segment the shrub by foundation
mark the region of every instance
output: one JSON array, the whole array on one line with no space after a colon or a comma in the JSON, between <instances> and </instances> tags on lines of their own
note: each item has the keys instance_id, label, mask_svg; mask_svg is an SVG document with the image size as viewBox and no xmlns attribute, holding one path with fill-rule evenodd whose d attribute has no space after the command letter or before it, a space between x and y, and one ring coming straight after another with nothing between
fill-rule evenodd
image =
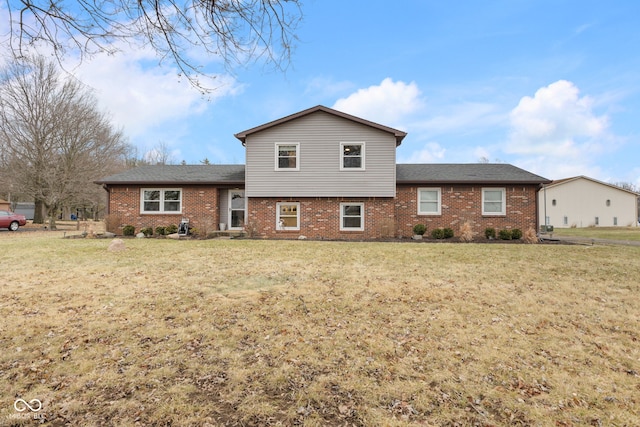
<instances>
[{"instance_id":1,"label":"shrub by foundation","mask_svg":"<svg viewBox=\"0 0 640 427\"><path fill-rule=\"evenodd\" d=\"M463 242L469 242L473 241L474 237L474 235L472 227L470 223L466 222L461 226L460 231L460 240Z\"/></svg>"},{"instance_id":2,"label":"shrub by foundation","mask_svg":"<svg viewBox=\"0 0 640 427\"><path fill-rule=\"evenodd\" d=\"M530 228L525 231L523 235L523 239L526 243L533 244L538 243L539 241L536 231L532 228Z\"/></svg>"},{"instance_id":3,"label":"shrub by foundation","mask_svg":"<svg viewBox=\"0 0 640 427\"><path fill-rule=\"evenodd\" d=\"M166 235L166 227L164 226L157 226L155 229L156 236L157 235Z\"/></svg>"},{"instance_id":4,"label":"shrub by foundation","mask_svg":"<svg viewBox=\"0 0 640 427\"><path fill-rule=\"evenodd\" d=\"M511 236L513 240L518 240L522 238L523 234L521 230L519 229L514 229L512 230L511 231Z\"/></svg>"},{"instance_id":5,"label":"shrub by foundation","mask_svg":"<svg viewBox=\"0 0 640 427\"><path fill-rule=\"evenodd\" d=\"M133 236L135 233L135 227L132 225L125 225L122 229L123 235L126 236Z\"/></svg>"},{"instance_id":6,"label":"shrub by foundation","mask_svg":"<svg viewBox=\"0 0 640 427\"><path fill-rule=\"evenodd\" d=\"M172 225L166 226L165 231L165 235L174 234L178 232L178 226L174 224L170 224Z\"/></svg>"},{"instance_id":7,"label":"shrub by foundation","mask_svg":"<svg viewBox=\"0 0 640 427\"><path fill-rule=\"evenodd\" d=\"M416 224L413 228L413 233L416 235L424 235L427 229L425 225L423 224Z\"/></svg>"},{"instance_id":8,"label":"shrub by foundation","mask_svg":"<svg viewBox=\"0 0 640 427\"><path fill-rule=\"evenodd\" d=\"M512 238L512 234L511 230L505 229L501 230L500 230L498 235L501 240L511 240Z\"/></svg>"},{"instance_id":9,"label":"shrub by foundation","mask_svg":"<svg viewBox=\"0 0 640 427\"><path fill-rule=\"evenodd\" d=\"M437 239L443 239L445 238L445 234L444 229L440 228L439 228L432 230L431 235L432 238Z\"/></svg>"},{"instance_id":10,"label":"shrub by foundation","mask_svg":"<svg viewBox=\"0 0 640 427\"><path fill-rule=\"evenodd\" d=\"M454 237L454 233L453 229L449 228L444 228L443 230L444 234L444 238L447 239L452 238Z\"/></svg>"},{"instance_id":11,"label":"shrub by foundation","mask_svg":"<svg viewBox=\"0 0 640 427\"><path fill-rule=\"evenodd\" d=\"M143 228L139 231L141 232L146 236L144 237L148 237L152 235L153 235L153 228L151 227L146 227L144 228Z\"/></svg>"},{"instance_id":12,"label":"shrub by foundation","mask_svg":"<svg viewBox=\"0 0 640 427\"><path fill-rule=\"evenodd\" d=\"M484 234L487 239L495 239L496 237L496 232L495 228L489 227L485 229Z\"/></svg>"}]
</instances>

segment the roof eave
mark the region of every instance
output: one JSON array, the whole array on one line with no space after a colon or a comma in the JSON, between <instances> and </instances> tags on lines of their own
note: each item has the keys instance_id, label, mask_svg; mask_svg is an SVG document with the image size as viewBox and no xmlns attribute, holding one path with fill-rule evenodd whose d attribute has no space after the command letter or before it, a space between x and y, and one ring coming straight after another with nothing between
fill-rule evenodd
<instances>
[{"instance_id":1,"label":"roof eave","mask_svg":"<svg viewBox=\"0 0 640 427\"><path fill-rule=\"evenodd\" d=\"M540 185L552 182L548 180L544 181L531 181L493 180L422 180L413 179L415 180L397 180L395 183L405 185L480 185Z\"/></svg>"},{"instance_id":2,"label":"roof eave","mask_svg":"<svg viewBox=\"0 0 640 427\"><path fill-rule=\"evenodd\" d=\"M188 185L216 185L220 186L225 185L225 186L236 185L244 185L246 181L237 181L239 180L231 181L178 181L172 180L174 181L93 181L96 184L111 186L118 185L127 186L125 185L134 186L165 186Z\"/></svg>"}]
</instances>

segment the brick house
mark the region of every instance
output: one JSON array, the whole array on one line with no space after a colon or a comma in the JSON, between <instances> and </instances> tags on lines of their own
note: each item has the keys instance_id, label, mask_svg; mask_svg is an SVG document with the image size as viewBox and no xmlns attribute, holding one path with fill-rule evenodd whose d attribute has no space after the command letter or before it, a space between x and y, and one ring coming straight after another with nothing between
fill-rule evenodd
<instances>
[{"instance_id":1,"label":"brick house","mask_svg":"<svg viewBox=\"0 0 640 427\"><path fill-rule=\"evenodd\" d=\"M188 218L192 226L210 232L220 227L232 230L244 230L257 237L294 239L303 236L314 239L375 239L387 237L410 237L414 224L423 223L429 229L449 227L457 233L461 225L468 221L476 232L482 233L486 227L502 228L537 229L538 191L549 180L508 164L396 164L396 147L400 145L407 133L321 106L317 106L236 134L246 150L246 165L164 165L139 167L98 181L108 192L109 214L117 217L122 224L131 224L137 228L180 223L181 218Z\"/></svg>"}]
</instances>

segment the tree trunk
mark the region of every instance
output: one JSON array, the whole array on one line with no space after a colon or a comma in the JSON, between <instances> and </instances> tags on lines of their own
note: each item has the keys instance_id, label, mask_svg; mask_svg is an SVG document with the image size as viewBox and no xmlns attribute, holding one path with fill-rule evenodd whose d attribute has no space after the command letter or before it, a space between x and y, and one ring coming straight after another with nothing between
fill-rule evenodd
<instances>
[{"instance_id":1,"label":"tree trunk","mask_svg":"<svg viewBox=\"0 0 640 427\"><path fill-rule=\"evenodd\" d=\"M45 220L44 211L44 204L43 200L39 199L35 199L34 212L34 216L33 223L36 224L44 224L44 218Z\"/></svg>"},{"instance_id":2,"label":"tree trunk","mask_svg":"<svg viewBox=\"0 0 640 427\"><path fill-rule=\"evenodd\" d=\"M55 230L57 229L56 222L58 210L57 206L50 206L48 207L47 208L47 212L49 220L49 229L51 230Z\"/></svg>"}]
</instances>

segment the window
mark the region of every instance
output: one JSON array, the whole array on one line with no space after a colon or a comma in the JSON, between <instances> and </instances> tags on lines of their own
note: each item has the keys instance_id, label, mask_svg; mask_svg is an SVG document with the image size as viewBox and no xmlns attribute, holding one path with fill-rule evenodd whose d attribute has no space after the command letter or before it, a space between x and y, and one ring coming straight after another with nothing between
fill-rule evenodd
<instances>
[{"instance_id":1,"label":"window","mask_svg":"<svg viewBox=\"0 0 640 427\"><path fill-rule=\"evenodd\" d=\"M553 199L552 202L552 206L556 206L557 204L556 199Z\"/></svg>"},{"instance_id":2,"label":"window","mask_svg":"<svg viewBox=\"0 0 640 427\"><path fill-rule=\"evenodd\" d=\"M566 226L568 225L568 218L569 217L565 216L563 218L563 225Z\"/></svg>"},{"instance_id":3,"label":"window","mask_svg":"<svg viewBox=\"0 0 640 427\"><path fill-rule=\"evenodd\" d=\"M599 225L599 217L595 217L595 224L596 226Z\"/></svg>"},{"instance_id":4,"label":"window","mask_svg":"<svg viewBox=\"0 0 640 427\"><path fill-rule=\"evenodd\" d=\"M141 213L181 213L181 195L182 191L179 189L143 189L141 193Z\"/></svg>"},{"instance_id":5,"label":"window","mask_svg":"<svg viewBox=\"0 0 640 427\"><path fill-rule=\"evenodd\" d=\"M363 214L364 208L364 204L360 203L340 203L340 231L360 231L364 230L364 218Z\"/></svg>"},{"instance_id":6,"label":"window","mask_svg":"<svg viewBox=\"0 0 640 427\"><path fill-rule=\"evenodd\" d=\"M441 188L418 188L418 215L441 215Z\"/></svg>"},{"instance_id":7,"label":"window","mask_svg":"<svg viewBox=\"0 0 640 427\"><path fill-rule=\"evenodd\" d=\"M609 207L611 206L611 201L612 200L608 199L606 201L606 206Z\"/></svg>"},{"instance_id":8,"label":"window","mask_svg":"<svg viewBox=\"0 0 640 427\"><path fill-rule=\"evenodd\" d=\"M506 192L504 188L484 188L482 191L482 215L505 215L506 213L505 204L506 206L505 194Z\"/></svg>"},{"instance_id":9,"label":"window","mask_svg":"<svg viewBox=\"0 0 640 427\"><path fill-rule=\"evenodd\" d=\"M619 218L615 217L613 219L613 225L616 226L618 225L618 219Z\"/></svg>"},{"instance_id":10,"label":"window","mask_svg":"<svg viewBox=\"0 0 640 427\"><path fill-rule=\"evenodd\" d=\"M341 145L341 161L340 170L364 170L365 166L365 143L346 143L342 142Z\"/></svg>"},{"instance_id":11,"label":"window","mask_svg":"<svg viewBox=\"0 0 640 427\"><path fill-rule=\"evenodd\" d=\"M299 170L298 154L299 150L299 144L295 143L296 144L276 144L276 161L275 170Z\"/></svg>"},{"instance_id":12,"label":"window","mask_svg":"<svg viewBox=\"0 0 640 427\"><path fill-rule=\"evenodd\" d=\"M277 225L277 230L300 230L299 213L299 203L282 203L277 203L277 213L276 217Z\"/></svg>"}]
</instances>

